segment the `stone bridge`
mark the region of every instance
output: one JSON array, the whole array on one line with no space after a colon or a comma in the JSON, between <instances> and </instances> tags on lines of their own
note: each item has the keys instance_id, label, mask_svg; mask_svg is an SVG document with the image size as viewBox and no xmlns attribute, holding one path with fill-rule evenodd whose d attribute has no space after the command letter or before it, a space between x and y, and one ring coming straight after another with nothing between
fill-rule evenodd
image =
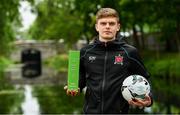
<instances>
[{"instance_id":1,"label":"stone bridge","mask_svg":"<svg viewBox=\"0 0 180 115\"><path fill-rule=\"evenodd\" d=\"M50 83L57 84L65 84L66 82L67 77L67 73L58 73L54 70L52 68L46 67L43 64L42 68L42 72L41 76L36 77L32 78L26 78L22 76L22 68L24 65L25 64L21 63L21 54L23 50L30 48L32 48L40 51L41 53L42 65L44 60L53 56L57 55L57 53L64 53L68 50L65 49L65 45L61 42L45 41L38 41L40 42L27 40L25 41L17 41L14 43L15 45L10 56L12 61L16 63L12 65L6 69L5 74L8 81L14 84L52 84Z\"/></svg>"}]
</instances>

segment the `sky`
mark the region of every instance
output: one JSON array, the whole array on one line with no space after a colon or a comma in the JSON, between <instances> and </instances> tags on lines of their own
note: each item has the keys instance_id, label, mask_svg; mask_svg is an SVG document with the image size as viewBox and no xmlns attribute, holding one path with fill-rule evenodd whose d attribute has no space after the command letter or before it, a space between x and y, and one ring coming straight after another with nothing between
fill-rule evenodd
<instances>
[{"instance_id":1,"label":"sky","mask_svg":"<svg viewBox=\"0 0 180 115\"><path fill-rule=\"evenodd\" d=\"M23 27L19 29L21 30L19 31L23 31L27 30L36 18L36 15L31 12L31 7L29 2L25 1L21 1L20 4L19 11L21 15L22 19L22 23Z\"/></svg>"}]
</instances>

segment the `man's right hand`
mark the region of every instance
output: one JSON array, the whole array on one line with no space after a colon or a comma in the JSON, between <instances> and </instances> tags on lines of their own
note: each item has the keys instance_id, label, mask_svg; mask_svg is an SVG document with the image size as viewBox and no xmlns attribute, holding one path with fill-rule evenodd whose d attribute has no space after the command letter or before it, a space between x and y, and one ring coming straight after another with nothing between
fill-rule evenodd
<instances>
[{"instance_id":1,"label":"man's right hand","mask_svg":"<svg viewBox=\"0 0 180 115\"><path fill-rule=\"evenodd\" d=\"M64 87L64 91L65 90L67 95L72 96L76 96L80 93L80 89L78 87L78 91L74 90L68 90L68 86L67 85Z\"/></svg>"}]
</instances>

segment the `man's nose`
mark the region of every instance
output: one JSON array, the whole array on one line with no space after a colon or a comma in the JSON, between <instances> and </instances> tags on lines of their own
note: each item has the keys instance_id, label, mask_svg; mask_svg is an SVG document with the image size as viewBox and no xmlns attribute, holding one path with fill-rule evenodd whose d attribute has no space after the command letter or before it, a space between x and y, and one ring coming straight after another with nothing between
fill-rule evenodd
<instances>
[{"instance_id":1,"label":"man's nose","mask_svg":"<svg viewBox=\"0 0 180 115\"><path fill-rule=\"evenodd\" d=\"M109 28L110 26L110 24L108 23L106 23L106 28Z\"/></svg>"}]
</instances>

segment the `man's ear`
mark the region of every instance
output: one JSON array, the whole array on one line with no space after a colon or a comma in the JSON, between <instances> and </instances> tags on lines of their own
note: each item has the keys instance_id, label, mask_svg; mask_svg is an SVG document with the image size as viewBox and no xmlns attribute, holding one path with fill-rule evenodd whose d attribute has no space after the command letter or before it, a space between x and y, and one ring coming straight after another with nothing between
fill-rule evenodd
<instances>
[{"instance_id":1,"label":"man's ear","mask_svg":"<svg viewBox=\"0 0 180 115\"><path fill-rule=\"evenodd\" d=\"M120 26L122 25L118 24L117 32L118 31L120 30Z\"/></svg>"},{"instance_id":2,"label":"man's ear","mask_svg":"<svg viewBox=\"0 0 180 115\"><path fill-rule=\"evenodd\" d=\"M98 33L99 30L96 22L95 27L95 28Z\"/></svg>"}]
</instances>

